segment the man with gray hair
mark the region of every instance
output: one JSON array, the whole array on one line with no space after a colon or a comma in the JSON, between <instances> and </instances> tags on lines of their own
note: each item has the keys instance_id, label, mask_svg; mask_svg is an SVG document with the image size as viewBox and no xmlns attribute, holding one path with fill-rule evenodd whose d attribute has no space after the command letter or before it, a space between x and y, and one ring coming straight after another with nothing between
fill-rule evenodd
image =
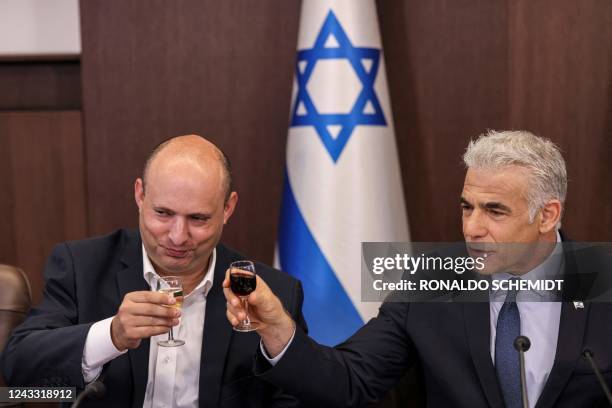
<instances>
[{"instance_id":1,"label":"man with gray hair","mask_svg":"<svg viewBox=\"0 0 612 408\"><path fill-rule=\"evenodd\" d=\"M294 395L309 406L356 407L377 401L414 363L421 362L425 381L428 407L522 407L519 356L513 344L520 334L532 340L525 366L528 407L604 407L605 397L595 375L581 355L587 349L592 350L607 382L612 384L612 304L580 302L579 292L562 291L563 302L517 300L517 290L491 291L483 302L384 302L378 315L345 342L333 348L321 346L307 336L283 309L275 294L261 281L249 299L250 315L266 324L259 331L261 346L256 359L255 374ZM573 276L583 261L569 251L556 251L564 239L559 229L567 190L567 177L565 163L559 149L549 140L525 131L489 131L470 143L463 157L467 170L460 201L464 236L468 254L484 256L486 266L481 273L509 283L538 279L542 276ZM238 299L231 291L226 278L224 289L228 303L227 318L235 326L245 315Z\"/></svg>"},{"instance_id":2,"label":"man with gray hair","mask_svg":"<svg viewBox=\"0 0 612 408\"><path fill-rule=\"evenodd\" d=\"M470 142L463 157L467 169L494 170L515 166L526 170L528 179L527 201L530 222L534 221L538 210L543 209L549 200L558 200L562 208L567 192L567 174L564 160L558 148L550 140L536 136L526 131L508 131L502 132L490 131L476 140Z\"/></svg>"}]
</instances>

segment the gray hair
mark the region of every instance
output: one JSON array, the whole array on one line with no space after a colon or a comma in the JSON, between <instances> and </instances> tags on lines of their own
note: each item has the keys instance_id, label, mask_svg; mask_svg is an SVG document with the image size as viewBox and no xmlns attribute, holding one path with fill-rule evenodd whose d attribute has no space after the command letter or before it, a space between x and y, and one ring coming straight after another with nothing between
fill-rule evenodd
<instances>
[{"instance_id":1,"label":"gray hair","mask_svg":"<svg viewBox=\"0 0 612 408\"><path fill-rule=\"evenodd\" d=\"M474 140L470 141L463 158L465 165L469 168L497 169L513 165L523 167L529 170L530 177L527 195L530 222L534 221L537 212L551 199L558 199L564 205L567 192L567 175L565 162L558 147L549 139L535 135L527 131L501 131L489 130ZM559 223L556 228L561 228Z\"/></svg>"}]
</instances>

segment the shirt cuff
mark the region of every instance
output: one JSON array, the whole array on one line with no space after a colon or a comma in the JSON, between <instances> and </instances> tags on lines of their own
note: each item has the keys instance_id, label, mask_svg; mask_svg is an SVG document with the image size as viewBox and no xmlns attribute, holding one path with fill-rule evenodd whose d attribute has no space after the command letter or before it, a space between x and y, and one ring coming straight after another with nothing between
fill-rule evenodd
<instances>
[{"instance_id":1,"label":"shirt cuff","mask_svg":"<svg viewBox=\"0 0 612 408\"><path fill-rule=\"evenodd\" d=\"M114 345L111 338L111 323L114 316L95 323L90 328L85 343L82 361L82 370L85 383L89 383L97 379L101 372L104 364L127 352L127 350L119 351Z\"/></svg>"},{"instance_id":2,"label":"shirt cuff","mask_svg":"<svg viewBox=\"0 0 612 408\"><path fill-rule=\"evenodd\" d=\"M263 355L269 363L274 367L283 356L289 347L291 345L294 338L296 332L296 328L294 326L294 330L292 335L290 339L286 345L283 349L276 357L272 358L269 357L267 351L266 351L262 341L260 339L260 349Z\"/></svg>"}]
</instances>

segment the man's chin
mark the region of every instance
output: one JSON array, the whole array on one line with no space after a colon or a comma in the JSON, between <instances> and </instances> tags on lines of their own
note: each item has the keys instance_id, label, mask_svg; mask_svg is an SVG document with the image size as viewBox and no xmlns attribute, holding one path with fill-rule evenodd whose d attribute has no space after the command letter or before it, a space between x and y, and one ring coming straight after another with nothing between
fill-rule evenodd
<instances>
[{"instance_id":1,"label":"man's chin","mask_svg":"<svg viewBox=\"0 0 612 408\"><path fill-rule=\"evenodd\" d=\"M170 273L179 275L185 271L188 270L191 263L191 257L178 257L180 258L169 256L164 254L160 258L157 263L164 270Z\"/></svg>"},{"instance_id":2,"label":"man's chin","mask_svg":"<svg viewBox=\"0 0 612 408\"><path fill-rule=\"evenodd\" d=\"M474 270L478 275L485 276L490 276L497 272L491 269L483 268L485 269L474 269Z\"/></svg>"}]
</instances>

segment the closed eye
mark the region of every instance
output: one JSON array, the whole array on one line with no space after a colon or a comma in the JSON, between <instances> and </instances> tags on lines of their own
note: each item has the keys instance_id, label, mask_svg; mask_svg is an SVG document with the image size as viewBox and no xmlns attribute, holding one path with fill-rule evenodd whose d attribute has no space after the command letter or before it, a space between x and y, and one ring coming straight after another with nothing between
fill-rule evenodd
<instances>
[{"instance_id":1,"label":"closed eye","mask_svg":"<svg viewBox=\"0 0 612 408\"><path fill-rule=\"evenodd\" d=\"M211 218L209 216L203 215L191 215L190 218L191 219L195 221L198 221L203 222L207 221Z\"/></svg>"},{"instance_id":2,"label":"closed eye","mask_svg":"<svg viewBox=\"0 0 612 408\"><path fill-rule=\"evenodd\" d=\"M473 209L473 207L468 201L463 198L461 198L460 201L460 206L463 211L469 210Z\"/></svg>"},{"instance_id":3,"label":"closed eye","mask_svg":"<svg viewBox=\"0 0 612 408\"><path fill-rule=\"evenodd\" d=\"M157 208L155 208L154 211L157 215L165 217L166 216L171 216L172 214L171 212L165 209Z\"/></svg>"}]
</instances>

